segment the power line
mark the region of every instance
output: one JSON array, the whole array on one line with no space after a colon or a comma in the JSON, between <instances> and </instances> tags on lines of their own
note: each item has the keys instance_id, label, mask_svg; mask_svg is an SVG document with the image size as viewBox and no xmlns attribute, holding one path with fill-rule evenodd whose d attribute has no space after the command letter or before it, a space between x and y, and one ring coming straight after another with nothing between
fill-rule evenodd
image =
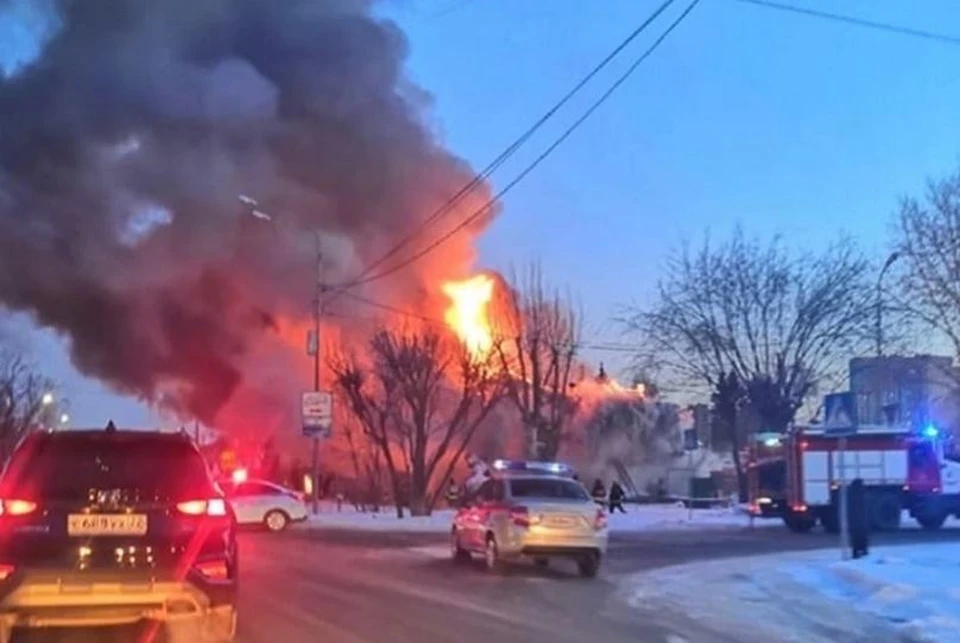
<instances>
[{"instance_id":1,"label":"power line","mask_svg":"<svg viewBox=\"0 0 960 643\"><path fill-rule=\"evenodd\" d=\"M412 231L402 238L384 254L369 266L354 280L335 287L338 294L344 290L366 282L366 277L417 237L424 229L450 212L467 195L488 178L537 132L550 119L571 100L599 73L652 24L675 0L665 0L646 20L636 28L593 68L570 90L518 138L478 174L430 215L414 227ZM480 212L486 211L497 199L488 202ZM477 214L471 220L481 216Z\"/></svg>"},{"instance_id":2,"label":"power line","mask_svg":"<svg viewBox=\"0 0 960 643\"><path fill-rule=\"evenodd\" d=\"M447 330L451 327L446 321L399 308L350 292L343 293L354 300L374 308L427 323ZM594 342L578 342L579 348L609 352L618 352L634 354L638 352L637 346L628 344L599 340ZM331 317L362 319L373 322L378 321L377 317L361 317L349 315L335 314Z\"/></svg>"},{"instance_id":3,"label":"power line","mask_svg":"<svg viewBox=\"0 0 960 643\"><path fill-rule=\"evenodd\" d=\"M889 23L872 21L845 15L837 14L766 0L736 0L742 3L829 20L840 22L857 26L869 28L936 41L947 44L960 45L960 37L905 27Z\"/></svg>"},{"instance_id":4,"label":"power line","mask_svg":"<svg viewBox=\"0 0 960 643\"><path fill-rule=\"evenodd\" d=\"M693 0L684 11L644 53L636 59L626 71L575 121L548 147L516 177L482 206L454 228L404 261L376 274L353 282L348 287L365 284L381 279L402 269L428 254L451 238L489 210L491 206L502 199L509 191L523 180L579 128L633 73L659 46L690 13L701 0Z\"/></svg>"}]
</instances>

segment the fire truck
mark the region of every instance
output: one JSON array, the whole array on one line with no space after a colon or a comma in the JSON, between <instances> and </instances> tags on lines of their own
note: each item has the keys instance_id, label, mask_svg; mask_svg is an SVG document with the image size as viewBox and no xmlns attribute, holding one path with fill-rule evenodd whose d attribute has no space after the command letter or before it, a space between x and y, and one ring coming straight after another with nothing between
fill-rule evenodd
<instances>
[{"instance_id":1,"label":"fire truck","mask_svg":"<svg viewBox=\"0 0 960 643\"><path fill-rule=\"evenodd\" d=\"M948 445L934 426L928 425L919 429L889 425L858 426L856 431L844 438L816 425L794 427L785 437L782 444L785 479L782 518L788 528L796 532L808 532L819 523L830 532L838 531L838 494L840 480L851 481L859 477L864 483L871 529L879 531L891 531L899 528L904 509L925 529L938 529L950 515L960 517L960 460L946 455ZM751 481L759 476L760 466L747 467L751 482L751 506L758 508L764 498L772 500L771 490ZM841 439L844 443L841 457Z\"/></svg>"}]
</instances>

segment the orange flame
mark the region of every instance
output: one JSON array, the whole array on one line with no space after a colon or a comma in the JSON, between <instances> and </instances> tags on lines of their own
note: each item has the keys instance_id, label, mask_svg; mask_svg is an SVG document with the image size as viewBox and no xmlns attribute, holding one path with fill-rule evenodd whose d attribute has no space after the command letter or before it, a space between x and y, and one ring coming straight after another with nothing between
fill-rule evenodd
<instances>
[{"instance_id":1,"label":"orange flame","mask_svg":"<svg viewBox=\"0 0 960 643\"><path fill-rule=\"evenodd\" d=\"M450 300L450 304L445 313L445 320L472 354L478 357L484 356L493 347L493 333L488 308L493 296L495 281L488 275L480 274L464 280L447 282L443 285L443 292Z\"/></svg>"}]
</instances>

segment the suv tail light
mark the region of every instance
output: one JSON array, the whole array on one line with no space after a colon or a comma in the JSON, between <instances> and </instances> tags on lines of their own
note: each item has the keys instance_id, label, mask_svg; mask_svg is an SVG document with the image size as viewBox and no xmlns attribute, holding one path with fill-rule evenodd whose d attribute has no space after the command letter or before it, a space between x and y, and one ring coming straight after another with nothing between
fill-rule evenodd
<instances>
[{"instance_id":1,"label":"suv tail light","mask_svg":"<svg viewBox=\"0 0 960 643\"><path fill-rule=\"evenodd\" d=\"M519 506L510 508L509 513L510 521L515 525L521 527L528 527L535 521L530 515L529 510L525 507Z\"/></svg>"},{"instance_id":2,"label":"suv tail light","mask_svg":"<svg viewBox=\"0 0 960 643\"><path fill-rule=\"evenodd\" d=\"M30 501L18 499L0 500L0 515L19 516L27 515L33 513L37 508L37 503Z\"/></svg>"},{"instance_id":3,"label":"suv tail light","mask_svg":"<svg viewBox=\"0 0 960 643\"><path fill-rule=\"evenodd\" d=\"M224 581L229 580L229 572L226 562L222 560L208 561L195 563L194 567L198 572L208 579L216 581Z\"/></svg>"},{"instance_id":4,"label":"suv tail light","mask_svg":"<svg viewBox=\"0 0 960 643\"><path fill-rule=\"evenodd\" d=\"M226 502L221 498L216 498L207 500L193 500L177 503L177 510L183 514L194 516L199 516L203 515L210 516L227 516Z\"/></svg>"},{"instance_id":5,"label":"suv tail light","mask_svg":"<svg viewBox=\"0 0 960 643\"><path fill-rule=\"evenodd\" d=\"M15 566L8 564L0 564L0 581L6 580L8 578L13 574L15 570Z\"/></svg>"},{"instance_id":6,"label":"suv tail light","mask_svg":"<svg viewBox=\"0 0 960 643\"><path fill-rule=\"evenodd\" d=\"M594 529L598 531L603 529L607 527L608 521L607 514L603 508L597 510L594 523Z\"/></svg>"}]
</instances>

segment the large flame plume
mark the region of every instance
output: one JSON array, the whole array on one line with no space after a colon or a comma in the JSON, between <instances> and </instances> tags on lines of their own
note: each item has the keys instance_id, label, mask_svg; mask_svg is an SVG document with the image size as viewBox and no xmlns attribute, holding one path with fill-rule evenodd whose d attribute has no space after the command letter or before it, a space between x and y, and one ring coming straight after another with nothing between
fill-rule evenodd
<instances>
[{"instance_id":1,"label":"large flame plume","mask_svg":"<svg viewBox=\"0 0 960 643\"><path fill-rule=\"evenodd\" d=\"M494 331L490 316L490 306L494 293L495 281L490 275L479 274L464 280L445 282L442 287L444 293L451 301L445 313L445 320L470 352L477 358L482 358L493 348L494 338Z\"/></svg>"}]
</instances>

